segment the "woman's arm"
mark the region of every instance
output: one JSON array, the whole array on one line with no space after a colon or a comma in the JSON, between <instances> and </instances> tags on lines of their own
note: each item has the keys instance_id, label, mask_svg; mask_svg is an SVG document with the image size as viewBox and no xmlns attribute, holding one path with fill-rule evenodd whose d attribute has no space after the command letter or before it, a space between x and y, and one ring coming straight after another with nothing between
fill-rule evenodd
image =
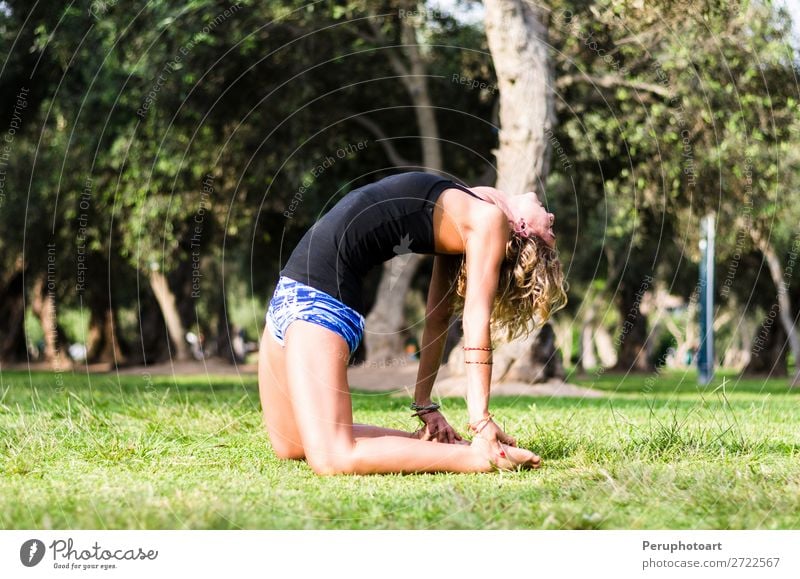
<instances>
[{"instance_id":1,"label":"woman's arm","mask_svg":"<svg viewBox=\"0 0 800 579\"><path fill-rule=\"evenodd\" d=\"M439 369L450 323L452 312L456 278L462 259L460 255L437 255L434 259L433 271L428 293L425 321L420 352L420 360L415 391L415 402L420 405L426 405L431 403L430 395Z\"/></svg>"},{"instance_id":2,"label":"woman's arm","mask_svg":"<svg viewBox=\"0 0 800 579\"><path fill-rule=\"evenodd\" d=\"M449 328L457 277L462 259L460 255L436 255L434 262L433 272L428 294L425 323L423 333L419 366L415 392L415 403L424 407L431 403L431 392L440 366ZM441 413L437 410L420 415L421 420L425 423L425 427L419 432L423 439L448 443L465 443L462 438L449 424Z\"/></svg>"},{"instance_id":3,"label":"woman's arm","mask_svg":"<svg viewBox=\"0 0 800 579\"><path fill-rule=\"evenodd\" d=\"M467 283L463 319L465 348L491 348L490 321L494 300L497 290L500 268L505 256L505 248L509 233L508 222L505 215L496 208L487 206L475 220L478 225L468 232L466 243L466 261ZM477 422L488 415L488 408L492 368L491 364L475 363L467 363L466 371L467 381L467 401L470 423ZM491 352L483 350L465 350L465 358L467 362L491 362Z\"/></svg>"},{"instance_id":4,"label":"woman's arm","mask_svg":"<svg viewBox=\"0 0 800 579\"><path fill-rule=\"evenodd\" d=\"M476 432L476 436L486 440L493 445L498 456L505 457L501 442L515 446L516 441L500 429L492 419L488 409L492 374L491 351L483 350L471 350L467 348L491 348L490 320L495 296L498 288L500 267L505 257L505 249L510 232L507 218L503 212L488 205L474 221L475 225L467 235L466 252L467 284L464 311L464 334L465 360L467 364L467 400L470 428Z\"/></svg>"}]
</instances>

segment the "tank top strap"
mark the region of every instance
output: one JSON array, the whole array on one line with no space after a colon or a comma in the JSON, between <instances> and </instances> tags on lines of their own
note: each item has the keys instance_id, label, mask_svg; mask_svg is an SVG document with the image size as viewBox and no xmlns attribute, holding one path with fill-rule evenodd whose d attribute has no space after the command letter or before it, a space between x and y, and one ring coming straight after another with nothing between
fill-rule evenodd
<instances>
[{"instance_id":1,"label":"tank top strap","mask_svg":"<svg viewBox=\"0 0 800 579\"><path fill-rule=\"evenodd\" d=\"M453 181L448 181L448 188L455 188L459 189L480 200L492 202L492 201L481 196L472 191L465 186L460 184Z\"/></svg>"},{"instance_id":2,"label":"tank top strap","mask_svg":"<svg viewBox=\"0 0 800 579\"><path fill-rule=\"evenodd\" d=\"M503 197L500 196L481 194L474 192L463 186L453 182L453 186L468 193L474 197L483 201L494 204L504 212L510 221L514 221L513 213Z\"/></svg>"}]
</instances>

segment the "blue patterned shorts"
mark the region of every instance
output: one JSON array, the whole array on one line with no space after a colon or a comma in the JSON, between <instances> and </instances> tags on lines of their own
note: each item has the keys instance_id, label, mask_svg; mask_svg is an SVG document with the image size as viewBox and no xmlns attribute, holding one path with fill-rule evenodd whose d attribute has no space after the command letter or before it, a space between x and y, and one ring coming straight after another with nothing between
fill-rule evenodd
<instances>
[{"instance_id":1,"label":"blue patterned shorts","mask_svg":"<svg viewBox=\"0 0 800 579\"><path fill-rule=\"evenodd\" d=\"M365 325L365 320L363 316L330 295L317 289L301 283L285 276L281 276L269 305L266 317L268 329L277 342L283 345L285 332L290 324L296 320L303 320L317 324L338 334L347 342L351 354L355 352L362 339Z\"/></svg>"}]
</instances>

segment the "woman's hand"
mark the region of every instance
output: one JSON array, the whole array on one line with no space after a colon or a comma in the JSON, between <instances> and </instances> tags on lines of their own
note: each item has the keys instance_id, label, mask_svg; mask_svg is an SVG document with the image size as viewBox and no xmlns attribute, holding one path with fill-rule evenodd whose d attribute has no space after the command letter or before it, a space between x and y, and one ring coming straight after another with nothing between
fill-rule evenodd
<instances>
[{"instance_id":1,"label":"woman's hand","mask_svg":"<svg viewBox=\"0 0 800 579\"><path fill-rule=\"evenodd\" d=\"M471 444L478 450L484 454L493 468L500 470L536 469L541 467L541 458L529 450L517 447L514 439L506 434L490 419L471 424L477 426L478 431L473 438Z\"/></svg>"},{"instance_id":2,"label":"woman's hand","mask_svg":"<svg viewBox=\"0 0 800 579\"><path fill-rule=\"evenodd\" d=\"M439 411L431 411L420 415L420 418L426 425L415 433L416 437L423 440L440 442L453 444L456 443L462 443L467 444L460 435L456 432Z\"/></svg>"},{"instance_id":3,"label":"woman's hand","mask_svg":"<svg viewBox=\"0 0 800 579\"><path fill-rule=\"evenodd\" d=\"M489 442L490 447L501 457L505 458L505 453L500 444L501 443L511 446L516 446L516 440L507 434L489 417L481 421L474 423L469 423L472 430L478 429L474 437L479 437Z\"/></svg>"}]
</instances>

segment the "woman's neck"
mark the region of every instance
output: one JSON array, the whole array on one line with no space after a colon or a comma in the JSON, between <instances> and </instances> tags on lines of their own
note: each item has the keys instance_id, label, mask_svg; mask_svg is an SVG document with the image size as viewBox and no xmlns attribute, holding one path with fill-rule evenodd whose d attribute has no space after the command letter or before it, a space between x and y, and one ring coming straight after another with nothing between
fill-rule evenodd
<instances>
[{"instance_id":1,"label":"woman's neck","mask_svg":"<svg viewBox=\"0 0 800 579\"><path fill-rule=\"evenodd\" d=\"M517 221L511 205L505 194L500 190L490 187L471 187L470 190L482 199L495 205L505 213L509 221L513 222Z\"/></svg>"}]
</instances>

